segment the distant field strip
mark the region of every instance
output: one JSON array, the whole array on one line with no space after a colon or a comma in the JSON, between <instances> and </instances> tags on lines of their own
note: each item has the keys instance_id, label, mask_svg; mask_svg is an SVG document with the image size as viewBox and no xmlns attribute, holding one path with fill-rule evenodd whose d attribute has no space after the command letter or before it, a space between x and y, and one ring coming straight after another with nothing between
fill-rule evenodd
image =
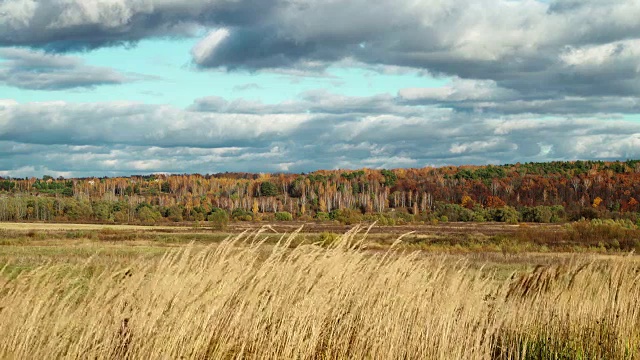
<instances>
[{"instance_id":1,"label":"distant field strip","mask_svg":"<svg viewBox=\"0 0 640 360\"><path fill-rule=\"evenodd\" d=\"M129 230L133 231L138 230L169 230L180 229L180 227L170 226L151 226L129 225L94 224L52 223L24 223L4 222L0 222L0 229L13 230L36 230L45 231L49 230L56 231L87 230L100 230L104 229L121 230ZM186 229L188 227L182 227Z\"/></svg>"}]
</instances>

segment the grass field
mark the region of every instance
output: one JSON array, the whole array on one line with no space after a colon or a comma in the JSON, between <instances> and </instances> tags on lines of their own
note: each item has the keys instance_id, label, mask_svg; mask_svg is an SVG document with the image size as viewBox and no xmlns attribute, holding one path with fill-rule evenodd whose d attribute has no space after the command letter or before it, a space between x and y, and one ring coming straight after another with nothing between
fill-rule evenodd
<instances>
[{"instance_id":1,"label":"grass field","mask_svg":"<svg viewBox=\"0 0 640 360\"><path fill-rule=\"evenodd\" d=\"M230 228L223 233L204 228L182 227L133 227L129 226L0 224L0 358L132 358L212 358L384 359L389 358L462 359L639 359L640 351L640 261L633 255L590 252L582 253L478 251L415 245L411 234L399 239L394 230L354 229L339 236L329 231L281 234L277 225L230 236L239 229ZM434 236L447 230L440 228L418 236Z\"/></svg>"}]
</instances>

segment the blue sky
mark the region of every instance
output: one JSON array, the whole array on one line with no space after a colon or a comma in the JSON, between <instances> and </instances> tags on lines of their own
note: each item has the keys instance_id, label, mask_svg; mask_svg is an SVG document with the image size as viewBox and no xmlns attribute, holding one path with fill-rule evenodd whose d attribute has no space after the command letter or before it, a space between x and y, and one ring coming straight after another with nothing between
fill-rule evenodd
<instances>
[{"instance_id":1,"label":"blue sky","mask_svg":"<svg viewBox=\"0 0 640 360\"><path fill-rule=\"evenodd\" d=\"M267 103L277 103L295 98L300 94L309 90L328 89L333 93L349 96L369 96L384 93L395 94L401 89L408 87L440 87L451 81L447 76L433 77L426 73L410 69L397 73L384 73L379 70L338 65L327 68L322 74L310 74L306 75L249 71L228 71L216 69L199 69L192 62L190 51L197 39L153 39L143 41L128 47L109 47L79 55L87 65L112 68L120 72L143 75L142 79L113 88L109 86L100 87L49 91L25 90L4 85L0 87L0 93L19 102L46 101L61 101L84 102L127 100L151 104L168 104L178 107L188 107L196 98L213 95L220 96L230 100L238 98L250 99Z\"/></svg>"},{"instance_id":2,"label":"blue sky","mask_svg":"<svg viewBox=\"0 0 640 360\"><path fill-rule=\"evenodd\" d=\"M640 5L633 0L612 3L595 0L471 0L387 1L237 0L68 0L7 0L0 2L0 176L80 176L123 175L158 172L181 173L308 171L339 168L384 168L585 159L621 160L640 157Z\"/></svg>"}]
</instances>

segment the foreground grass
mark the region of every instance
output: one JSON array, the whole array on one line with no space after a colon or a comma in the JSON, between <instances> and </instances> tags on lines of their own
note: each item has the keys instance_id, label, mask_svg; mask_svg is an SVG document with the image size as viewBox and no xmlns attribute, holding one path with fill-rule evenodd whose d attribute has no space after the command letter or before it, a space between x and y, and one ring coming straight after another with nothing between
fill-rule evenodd
<instances>
[{"instance_id":1,"label":"foreground grass","mask_svg":"<svg viewBox=\"0 0 640 360\"><path fill-rule=\"evenodd\" d=\"M280 244L264 246L262 234L245 234L218 244L167 247L162 254L144 251L138 257L128 253L108 259L96 255L84 261L48 262L17 274L7 270L19 257L8 261L0 276L0 358L167 358L275 358L320 359L338 358L513 359L640 359L640 266L634 257L600 258L566 261L510 277L496 277L496 272L470 266L457 258L428 256L420 252L362 251L363 235L355 229L326 246L306 245L291 247L300 234L282 238Z\"/></svg>"}]
</instances>

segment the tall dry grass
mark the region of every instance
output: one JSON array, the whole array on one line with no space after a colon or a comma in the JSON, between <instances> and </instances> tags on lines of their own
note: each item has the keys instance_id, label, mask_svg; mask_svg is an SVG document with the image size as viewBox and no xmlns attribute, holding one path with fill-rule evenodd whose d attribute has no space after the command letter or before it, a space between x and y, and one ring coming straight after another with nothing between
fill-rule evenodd
<instances>
[{"instance_id":1,"label":"tall dry grass","mask_svg":"<svg viewBox=\"0 0 640 360\"><path fill-rule=\"evenodd\" d=\"M528 274L500 281L486 270L472 270L463 263L418 253L364 252L359 245L365 235L354 229L328 247L311 245L289 248L297 234L293 234L274 247L261 244L261 233L245 234L202 250L192 246L170 252L160 259L128 260L113 264L119 268L98 267L92 259L84 264L49 264L15 277L0 276L0 358L15 359L75 358L90 359L206 359L256 358L307 359L640 359L640 266L632 257L611 261L574 261L561 266L541 267Z\"/></svg>"}]
</instances>

